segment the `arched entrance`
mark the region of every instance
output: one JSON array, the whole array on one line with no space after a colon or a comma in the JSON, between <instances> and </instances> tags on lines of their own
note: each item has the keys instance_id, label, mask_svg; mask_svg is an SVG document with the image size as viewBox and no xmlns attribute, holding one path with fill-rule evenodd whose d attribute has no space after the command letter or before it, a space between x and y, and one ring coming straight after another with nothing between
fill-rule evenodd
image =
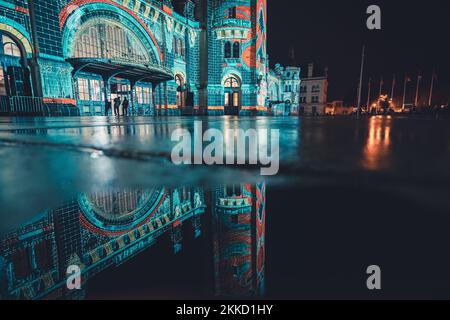
<instances>
[{"instance_id":1,"label":"arched entrance","mask_svg":"<svg viewBox=\"0 0 450 320\"><path fill-rule=\"evenodd\" d=\"M224 104L224 109L225 115L239 115L241 104L241 83L238 78L234 76L230 76L225 80L224 85L224 95L225 99Z\"/></svg>"},{"instance_id":2,"label":"arched entrance","mask_svg":"<svg viewBox=\"0 0 450 320\"><path fill-rule=\"evenodd\" d=\"M0 96L31 96L31 87L29 79L29 73L26 61L26 54L19 43L13 36L6 32L0 30Z\"/></svg>"},{"instance_id":3,"label":"arched entrance","mask_svg":"<svg viewBox=\"0 0 450 320\"><path fill-rule=\"evenodd\" d=\"M176 74L175 79L177 86L177 105L179 109L181 109L186 106L186 88L184 79L181 74Z\"/></svg>"},{"instance_id":4,"label":"arched entrance","mask_svg":"<svg viewBox=\"0 0 450 320\"><path fill-rule=\"evenodd\" d=\"M154 108L154 97L153 88L161 82L175 79L173 74L161 65L160 51L146 27L118 7L108 4L99 4L95 6L87 4L79 8L66 20L63 35L63 47L66 60L71 63L74 69L73 75L74 79L77 103L82 114L100 115L104 114L111 115L114 111L114 100L120 96L122 102L126 98L129 102L128 114L153 114ZM119 114L124 114L122 105Z\"/></svg>"},{"instance_id":5,"label":"arched entrance","mask_svg":"<svg viewBox=\"0 0 450 320\"><path fill-rule=\"evenodd\" d=\"M89 60L114 60L145 65L149 63L151 59L144 46L135 34L127 28L112 20L101 19L92 19L84 24L75 35L71 50L73 59L87 59L84 70L89 71ZM137 109L145 109L150 106L152 92L150 84L136 85L136 79L121 77L120 70L110 72L109 67L105 66L94 72L84 72L81 68L75 75L76 90L78 105L82 114L105 114L105 102L110 105L108 115L114 113L114 103L115 99L134 101ZM122 105L119 109L119 114L125 114ZM107 94L105 99L105 90Z\"/></svg>"}]
</instances>

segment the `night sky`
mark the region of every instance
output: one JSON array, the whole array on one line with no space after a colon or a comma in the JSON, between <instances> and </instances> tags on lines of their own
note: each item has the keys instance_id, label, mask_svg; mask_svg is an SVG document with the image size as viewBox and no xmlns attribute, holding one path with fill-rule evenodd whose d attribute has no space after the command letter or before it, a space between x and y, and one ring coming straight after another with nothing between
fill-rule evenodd
<instances>
[{"instance_id":1,"label":"night sky","mask_svg":"<svg viewBox=\"0 0 450 320\"><path fill-rule=\"evenodd\" d=\"M407 72L414 81L409 84L408 102L414 101L417 75L419 71L423 71L423 77L421 101L427 101L433 68L436 68L437 78L435 103L447 103L450 96L450 52L449 48L450 36L450 6L448 0L409 1L403 0L338 0L268 0L268 46L271 66L278 62L285 64L290 64L289 52L294 49L297 64L304 65L310 62L329 68L329 101L344 100L350 104L354 104L356 100L360 66L362 45L366 44L367 60L363 98L365 102L369 75L374 80L373 91L378 92L381 75L385 78L384 92L390 93L393 74L397 74L396 100L401 100L405 73ZM369 31L366 27L366 8L372 4L380 5L382 12L382 31Z\"/></svg>"}]
</instances>

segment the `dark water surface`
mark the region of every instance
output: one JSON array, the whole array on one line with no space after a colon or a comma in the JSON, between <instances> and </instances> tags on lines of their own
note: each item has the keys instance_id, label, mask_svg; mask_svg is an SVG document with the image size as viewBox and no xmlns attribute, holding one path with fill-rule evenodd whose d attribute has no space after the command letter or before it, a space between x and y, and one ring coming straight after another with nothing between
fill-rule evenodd
<instances>
[{"instance_id":1,"label":"dark water surface","mask_svg":"<svg viewBox=\"0 0 450 320\"><path fill-rule=\"evenodd\" d=\"M148 190L162 186L171 187L183 186L202 187L207 195L216 187L266 182L265 291L263 297L294 299L329 298L450 298L450 259L448 253L450 241L450 120L376 117L359 121L348 118L311 118L295 119L255 118L144 118L110 119L100 118L20 119L0 118L0 238L36 219L37 214L56 207L80 194L95 194L112 190ZM171 240L167 237L117 267L106 269L88 281L84 298L215 298L214 250L213 240L218 231L213 229L207 207L202 223L202 235L196 238L192 229L183 225L183 249L174 256ZM260 177L258 167L239 167L174 166L169 159L174 144L169 140L173 130L181 127L193 131L194 121L203 121L203 128L280 129L280 173L275 177ZM376 264L383 269L383 290L377 293L369 292L366 287L366 267ZM205 206L212 207L212 200L205 195ZM0 271L6 279L7 267L2 268L0 259Z\"/></svg>"}]
</instances>

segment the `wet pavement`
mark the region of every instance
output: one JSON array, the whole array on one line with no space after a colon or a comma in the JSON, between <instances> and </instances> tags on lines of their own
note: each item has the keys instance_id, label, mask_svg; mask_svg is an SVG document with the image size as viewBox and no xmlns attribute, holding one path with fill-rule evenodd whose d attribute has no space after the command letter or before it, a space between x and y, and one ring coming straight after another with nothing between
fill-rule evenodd
<instances>
[{"instance_id":1,"label":"wet pavement","mask_svg":"<svg viewBox=\"0 0 450 320\"><path fill-rule=\"evenodd\" d=\"M438 193L440 189L446 192L450 178L450 124L448 120L373 118L369 120L314 118L295 119L265 118L112 118L0 118L0 178L2 189L0 200L3 205L2 216L6 213L19 217L26 212L37 212L77 193L108 189L131 187L137 188L176 184L195 185L208 185L260 181L259 168L243 167L174 166L170 158L171 151L175 144L169 140L174 129L182 127L193 131L194 121L202 121L204 130L211 128L223 129L228 128L274 128L280 130L280 173L275 177L264 177L269 183L283 185L307 183L320 183L324 180L333 181L338 184L353 183L367 183L373 186L410 189L415 187ZM444 198L433 200L438 204L448 201Z\"/></svg>"},{"instance_id":2,"label":"wet pavement","mask_svg":"<svg viewBox=\"0 0 450 320\"><path fill-rule=\"evenodd\" d=\"M322 298L371 297L364 289L364 267L377 262L390 270L387 275L391 285L384 297L450 297L450 280L438 281L450 263L445 254L450 244L450 197L450 121L421 118L403 118L375 117L358 121L350 118L235 118L231 117L187 118L90 118L0 118L0 202L0 232L9 231L32 219L37 213L56 206L81 193L95 193L103 190L146 189L169 185L210 186L265 181L267 185L267 296L275 298ZM169 158L174 144L169 139L176 128L193 129L195 121L202 121L204 129L248 128L280 129L280 173L274 177L261 177L257 167L174 166ZM156 296L155 291L148 293L148 286L164 287L167 297L208 297L211 279L205 279L204 270L193 264L196 258L203 261L199 253L203 243L191 246L178 258L170 257L171 263L185 262L186 270L178 275L172 284L154 281L150 284L130 275L130 270L139 270L139 262L130 261L129 265L97 278L90 295L95 298L115 295L104 284L118 275L128 275L131 279L120 284L116 292L127 292L133 297ZM179 288L191 273L203 279L194 289L187 279L183 290ZM149 251L136 260L141 261L164 253ZM153 271L168 275L171 269L162 264ZM415 284L407 281L411 277L417 277Z\"/></svg>"}]
</instances>

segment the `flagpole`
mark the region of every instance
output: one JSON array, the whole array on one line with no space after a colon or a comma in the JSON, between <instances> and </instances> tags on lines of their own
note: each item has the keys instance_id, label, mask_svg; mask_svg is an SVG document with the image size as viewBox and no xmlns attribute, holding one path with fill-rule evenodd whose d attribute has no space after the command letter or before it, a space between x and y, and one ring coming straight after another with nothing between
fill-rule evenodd
<instances>
[{"instance_id":1,"label":"flagpole","mask_svg":"<svg viewBox=\"0 0 450 320\"><path fill-rule=\"evenodd\" d=\"M419 98L419 92L421 79L421 75L419 71L417 81L416 95L415 100L415 106L417 109L418 105L419 101L418 102Z\"/></svg>"},{"instance_id":2,"label":"flagpole","mask_svg":"<svg viewBox=\"0 0 450 320\"><path fill-rule=\"evenodd\" d=\"M384 82L383 75L380 80L379 94L377 99L378 103L377 102L378 111L381 107L380 100L381 99L383 84L384 86Z\"/></svg>"},{"instance_id":3,"label":"flagpole","mask_svg":"<svg viewBox=\"0 0 450 320\"><path fill-rule=\"evenodd\" d=\"M432 99L434 86L435 74L435 70L433 70L431 85L430 89L429 102L429 107L433 106L432 105Z\"/></svg>"},{"instance_id":4,"label":"flagpole","mask_svg":"<svg viewBox=\"0 0 450 320\"><path fill-rule=\"evenodd\" d=\"M364 69L365 55L365 46L363 46L362 50L362 54L361 69L359 85L358 92L358 98L357 106L358 108L357 115L358 119L361 115L361 98L362 94L363 76Z\"/></svg>"},{"instance_id":5,"label":"flagpole","mask_svg":"<svg viewBox=\"0 0 450 320\"><path fill-rule=\"evenodd\" d=\"M371 92L371 79L369 78L368 88L367 105L367 113L369 114L371 110L370 102Z\"/></svg>"},{"instance_id":6,"label":"flagpole","mask_svg":"<svg viewBox=\"0 0 450 320\"><path fill-rule=\"evenodd\" d=\"M394 101L394 94L396 83L396 76L394 73L393 78L392 86L391 95L391 99L393 103Z\"/></svg>"},{"instance_id":7,"label":"flagpole","mask_svg":"<svg viewBox=\"0 0 450 320\"><path fill-rule=\"evenodd\" d=\"M384 86L384 79L382 75L380 82L379 97L380 98L382 94L383 84Z\"/></svg>"},{"instance_id":8,"label":"flagpole","mask_svg":"<svg viewBox=\"0 0 450 320\"><path fill-rule=\"evenodd\" d=\"M404 89L403 96L402 109L405 110L406 98L406 93L408 78L408 77L405 73Z\"/></svg>"}]
</instances>

